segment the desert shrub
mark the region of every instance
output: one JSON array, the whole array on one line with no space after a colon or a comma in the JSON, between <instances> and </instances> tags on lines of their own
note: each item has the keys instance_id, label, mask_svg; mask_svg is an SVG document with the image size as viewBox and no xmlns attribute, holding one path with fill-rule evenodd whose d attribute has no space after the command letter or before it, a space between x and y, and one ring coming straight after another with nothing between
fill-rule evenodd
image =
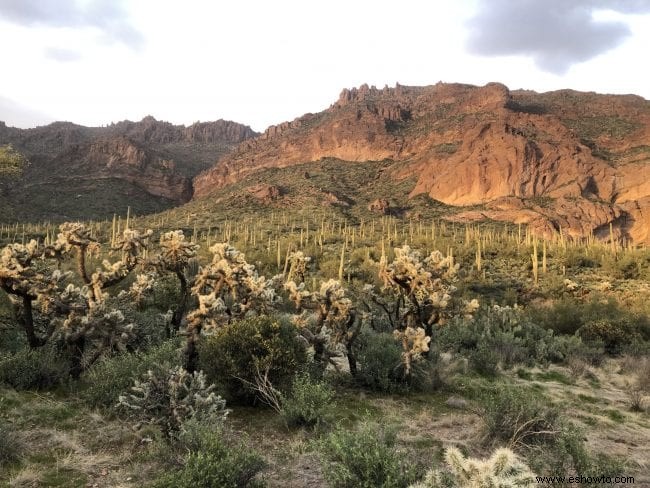
<instances>
[{"instance_id":1,"label":"desert shrub","mask_svg":"<svg viewBox=\"0 0 650 488\"><path fill-rule=\"evenodd\" d=\"M568 268L595 268L600 266L600 263L594 258L585 255L583 250L579 249L573 250L567 250L564 259L564 265Z\"/></svg>"},{"instance_id":2,"label":"desert shrub","mask_svg":"<svg viewBox=\"0 0 650 488\"><path fill-rule=\"evenodd\" d=\"M23 445L18 439L15 431L10 426L0 419L0 467L9 464L18 460L23 449Z\"/></svg>"},{"instance_id":3,"label":"desert shrub","mask_svg":"<svg viewBox=\"0 0 650 488\"><path fill-rule=\"evenodd\" d=\"M392 334L366 331L360 338L357 356L359 363L359 368L356 378L359 384L374 391L387 392L393 392L402 391L405 387L401 356L402 350Z\"/></svg>"},{"instance_id":4,"label":"desert shrub","mask_svg":"<svg viewBox=\"0 0 650 488\"><path fill-rule=\"evenodd\" d=\"M527 451L527 457L533 470L540 473L575 474L586 476L596 473L605 476L616 476L625 471L625 463L621 460L602 453L592 453L587 450L585 443L585 435L582 430L571 424L565 423L562 427L562 431L550 444L537 446Z\"/></svg>"},{"instance_id":5,"label":"desert shrub","mask_svg":"<svg viewBox=\"0 0 650 488\"><path fill-rule=\"evenodd\" d=\"M293 376L306 364L307 356L303 343L298 339L295 326L283 320L267 316L257 316L234 322L218 330L201 343L199 349L200 367L206 374L210 381L218 385L229 400L242 403L255 403L258 399L249 385L254 383L258 372L268 372L268 378L272 385L280 390L289 389Z\"/></svg>"},{"instance_id":6,"label":"desert shrub","mask_svg":"<svg viewBox=\"0 0 650 488\"><path fill-rule=\"evenodd\" d=\"M473 320L455 319L441 328L436 338L437 345L443 351L452 351L467 357L472 368L484 376L493 376L497 374L498 366L508 369L518 364L525 364L530 366L552 362L560 362L568 358L573 351L573 347L580 343L579 339L568 340L554 335L552 330L545 329L532 322L528 314L516 307L506 307L494 306L478 312Z\"/></svg>"},{"instance_id":7,"label":"desert shrub","mask_svg":"<svg viewBox=\"0 0 650 488\"><path fill-rule=\"evenodd\" d=\"M405 393L411 391L420 391L436 389L442 384L439 367L437 351L428 351L426 356L422 354L417 360L411 363L410 374L406 376L403 359L403 350L394 334L383 333L376 333L367 329L360 337L356 353L361 365L354 379L358 385L374 391L389 393Z\"/></svg>"},{"instance_id":8,"label":"desert shrub","mask_svg":"<svg viewBox=\"0 0 650 488\"><path fill-rule=\"evenodd\" d=\"M482 342L477 345L477 347L469 352L468 355L469 364L472 369L482 376L491 377L498 375L499 354L487 344Z\"/></svg>"},{"instance_id":9,"label":"desert shrub","mask_svg":"<svg viewBox=\"0 0 650 488\"><path fill-rule=\"evenodd\" d=\"M433 469L428 472L423 481L410 486L409 488L428 488L461 487L485 488L502 487L531 486L534 479L534 474L519 458L514 452L504 448L497 449L489 459L483 460L467 458L456 448L450 447L445 452L444 460L446 465L444 470Z\"/></svg>"},{"instance_id":10,"label":"desert shrub","mask_svg":"<svg viewBox=\"0 0 650 488\"><path fill-rule=\"evenodd\" d=\"M629 405L633 411L644 411L647 400L650 400L650 359L645 358L640 360L638 358L635 362L632 373L633 378L631 382L627 384L626 391L628 398Z\"/></svg>"},{"instance_id":11,"label":"desert shrub","mask_svg":"<svg viewBox=\"0 0 650 488\"><path fill-rule=\"evenodd\" d=\"M611 276L617 279L646 279L650 274L650 255L641 251L637 251L632 253L626 253L621 256L615 257L611 255L605 256L603 262L603 269Z\"/></svg>"},{"instance_id":12,"label":"desert shrub","mask_svg":"<svg viewBox=\"0 0 650 488\"><path fill-rule=\"evenodd\" d=\"M298 375L293 381L290 393L284 396L281 405L281 414L289 426L307 426L309 427L319 425L325 422L333 408L332 400L333 402L334 392L332 387L323 381L315 381L308 375L303 373Z\"/></svg>"},{"instance_id":13,"label":"desert shrub","mask_svg":"<svg viewBox=\"0 0 650 488\"><path fill-rule=\"evenodd\" d=\"M574 359L579 359L591 366L600 366L605 358L605 351L602 342L594 341L587 343L583 342L579 336L574 336L560 335L555 337L555 347L552 352L556 359L554 362L559 363L566 363Z\"/></svg>"},{"instance_id":14,"label":"desert shrub","mask_svg":"<svg viewBox=\"0 0 650 488\"><path fill-rule=\"evenodd\" d=\"M65 381L68 376L68 365L66 361L53 345L50 345L35 349L24 348L12 354L0 356L0 382L19 390L51 388Z\"/></svg>"},{"instance_id":15,"label":"desert shrub","mask_svg":"<svg viewBox=\"0 0 650 488\"><path fill-rule=\"evenodd\" d=\"M551 307L531 307L529 314L532 321L544 328L552 330L558 334L574 335L584 322L582 314L581 305L575 301L570 299L563 299L553 303Z\"/></svg>"},{"instance_id":16,"label":"desert shrub","mask_svg":"<svg viewBox=\"0 0 650 488\"><path fill-rule=\"evenodd\" d=\"M588 473L595 465L595 459L586 449L583 432L570 423L563 421L560 410L556 407L546 403L539 393L519 387L500 384L479 394L480 407L477 411L484 423L483 434L485 442L489 444L501 444L526 453L534 471L539 472L568 473Z\"/></svg>"},{"instance_id":17,"label":"desert shrub","mask_svg":"<svg viewBox=\"0 0 650 488\"><path fill-rule=\"evenodd\" d=\"M162 368L168 370L180 361L178 349L178 344L174 341L168 341L145 352L119 354L96 363L85 375L84 382L87 386L82 391L82 397L90 406L110 408L117 404L119 395L128 390L135 380L145 374L150 370Z\"/></svg>"},{"instance_id":18,"label":"desert shrub","mask_svg":"<svg viewBox=\"0 0 650 488\"><path fill-rule=\"evenodd\" d=\"M163 476L153 483L152 488L260 488L266 485L256 477L265 465L260 455L243 444L231 442L222 430L211 427L202 422L190 421L184 424L184 428L179 435L177 448L188 452L182 462L182 466L178 471Z\"/></svg>"},{"instance_id":19,"label":"desert shrub","mask_svg":"<svg viewBox=\"0 0 650 488\"><path fill-rule=\"evenodd\" d=\"M24 332L16 326L14 317L3 316L3 309L5 305L4 301L10 302L0 291L0 351L8 352L12 352L14 353L26 346L25 341ZM10 303L5 306L10 307Z\"/></svg>"},{"instance_id":20,"label":"desert shrub","mask_svg":"<svg viewBox=\"0 0 650 488\"><path fill-rule=\"evenodd\" d=\"M484 441L488 444L504 444L512 448L521 447L528 447L553 442L561 431L560 418L560 413L557 408L549 406L539 398L539 394L519 387L510 387L502 384L498 384L480 393L479 400L480 407L477 411L483 422L483 433Z\"/></svg>"},{"instance_id":21,"label":"desert shrub","mask_svg":"<svg viewBox=\"0 0 650 488\"><path fill-rule=\"evenodd\" d=\"M191 419L204 420L208 419L217 424L222 423L228 414L225 401L214 392L216 386L207 384L205 375L201 372L189 373L181 367L168 370L148 371L141 381L136 380L134 385L127 394L119 395L119 406L129 412L143 423L147 423L159 426L166 435L170 437L180 430L184 422Z\"/></svg>"},{"instance_id":22,"label":"desert shrub","mask_svg":"<svg viewBox=\"0 0 650 488\"><path fill-rule=\"evenodd\" d=\"M578 333L582 340L588 343L598 342L602 342L605 352L612 354L617 354L622 352L624 347L630 344L638 335L633 323L627 317L623 316L614 320L606 318L598 319L586 323L579 329Z\"/></svg>"},{"instance_id":23,"label":"desert shrub","mask_svg":"<svg viewBox=\"0 0 650 488\"><path fill-rule=\"evenodd\" d=\"M394 431L380 428L371 424L366 423L356 430L350 430L341 428L333 432L320 443L320 449L323 461L324 475L329 485L335 488L373 488L377 487L392 488L406 487L418 477L417 469L409 466L406 460L406 454L396 448L396 436Z\"/></svg>"},{"instance_id":24,"label":"desert shrub","mask_svg":"<svg viewBox=\"0 0 650 488\"><path fill-rule=\"evenodd\" d=\"M548 307L532 308L529 315L532 321L544 328L552 330L558 334L572 335L577 333L584 342L598 346L602 344L606 352L610 354L617 354L638 341L648 341L650 337L650 319L644 314L636 313L621 306L615 300L611 299L604 301L597 297L590 302L582 303L568 299L561 300Z\"/></svg>"}]
</instances>

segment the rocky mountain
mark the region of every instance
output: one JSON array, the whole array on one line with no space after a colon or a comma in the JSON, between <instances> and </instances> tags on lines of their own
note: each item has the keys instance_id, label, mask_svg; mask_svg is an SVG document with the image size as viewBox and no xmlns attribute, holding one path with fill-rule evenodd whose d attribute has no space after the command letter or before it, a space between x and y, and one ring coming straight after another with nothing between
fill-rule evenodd
<instances>
[{"instance_id":1,"label":"rocky mountain","mask_svg":"<svg viewBox=\"0 0 650 488\"><path fill-rule=\"evenodd\" d=\"M192 196L192 177L212 164L214 160L243 141L258 135L250 127L229 121L199 122L187 127L159 121L149 116L138 122L124 121L104 127L85 127L66 122L58 122L45 126L25 130L9 127L0 121L0 145L11 144L31 161L20 180L14 182L0 194L5 210L1 216L4 220L42 218L63 219L104 217L129 206L138 214L158 211L187 202Z\"/></svg>"},{"instance_id":2,"label":"rocky mountain","mask_svg":"<svg viewBox=\"0 0 650 488\"><path fill-rule=\"evenodd\" d=\"M367 85L343 91L329 109L269 128L260 136L246 140L194 179L194 197L199 198L214 194L226 185L246 179L267 168L281 168L325 158L336 158L350 163L389 160L396 163L389 167L395 181L415 180L408 193L411 198L423 194L458 209L448 218L461 221L494 220L529 224L539 233L547 234L561 230L565 235L584 236L592 233L607 238L611 227L618 238L650 243L650 102L636 96L603 95L565 90L540 94L529 91L511 91L502 84L492 83L482 87L439 83L428 87L401 86L379 89ZM379 200L391 195L375 195Z\"/></svg>"}]
</instances>

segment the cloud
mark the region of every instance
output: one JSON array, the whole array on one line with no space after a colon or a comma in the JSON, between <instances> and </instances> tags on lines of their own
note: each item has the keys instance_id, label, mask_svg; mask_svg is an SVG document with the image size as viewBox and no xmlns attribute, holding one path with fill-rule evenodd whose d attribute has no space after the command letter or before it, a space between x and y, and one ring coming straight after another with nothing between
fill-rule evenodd
<instances>
[{"instance_id":1,"label":"cloud","mask_svg":"<svg viewBox=\"0 0 650 488\"><path fill-rule=\"evenodd\" d=\"M28 128L46 124L52 121L52 118L44 114L20 104L8 98L0 96L0 121L7 123L5 125L23 128Z\"/></svg>"},{"instance_id":2,"label":"cloud","mask_svg":"<svg viewBox=\"0 0 650 488\"><path fill-rule=\"evenodd\" d=\"M59 62L73 62L78 60L82 58L81 53L77 51L63 48L50 47L46 49L45 48L44 53L46 57Z\"/></svg>"},{"instance_id":3,"label":"cloud","mask_svg":"<svg viewBox=\"0 0 650 488\"><path fill-rule=\"evenodd\" d=\"M135 49L139 48L143 41L142 35L131 24L120 0L0 0L0 17L15 24L26 26L45 26L63 28L80 28L89 27L98 29L113 42L119 42Z\"/></svg>"},{"instance_id":4,"label":"cloud","mask_svg":"<svg viewBox=\"0 0 650 488\"><path fill-rule=\"evenodd\" d=\"M642 14L650 12L650 0L479 0L479 11L469 22L470 35L466 46L471 53L486 56L519 55L531 57L540 69L557 74L563 74L574 64L586 61L619 45L632 33L625 22L612 20L604 21L593 19L594 11L609 10L624 14Z\"/></svg>"}]
</instances>

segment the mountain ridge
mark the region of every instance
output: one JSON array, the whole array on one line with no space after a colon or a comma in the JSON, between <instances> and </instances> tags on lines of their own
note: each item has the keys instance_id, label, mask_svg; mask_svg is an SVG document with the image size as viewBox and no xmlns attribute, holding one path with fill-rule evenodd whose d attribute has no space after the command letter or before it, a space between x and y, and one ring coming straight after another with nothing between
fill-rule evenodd
<instances>
[{"instance_id":1,"label":"mountain ridge","mask_svg":"<svg viewBox=\"0 0 650 488\"><path fill-rule=\"evenodd\" d=\"M380 89L366 85L344 90L328 109L268 128L262 135L241 143L212 167L194 178L194 198L207 197L226 185L250 176L260 169L282 167L329 158L354 162L390 159L402 165L395 172L395 179L418 175L410 197L423 193L446 204L455 206L486 205L486 209L478 214L474 211L456 217L471 220L489 219L529 224L539 233L547 234L560 231L579 238L592 234L609 238L610 227L616 238L650 243L650 102L633 95L603 95L566 90L539 94L522 90L511 91L501 83L490 83L482 87L460 84L439 83L424 87L397 86ZM543 208L536 203L540 199L547 199Z\"/></svg>"},{"instance_id":2,"label":"mountain ridge","mask_svg":"<svg viewBox=\"0 0 650 488\"><path fill-rule=\"evenodd\" d=\"M189 126L175 125L148 116L136 122L127 120L101 127L87 127L68 122L58 122L30 129L13 128L0 121L0 145L10 144L32 161L22 176L0 195L5 208L0 217L7 220L22 218L84 219L105 217L123 206L131 206L135 213L157 212L189 201L193 192L191 178L241 141L257 135L249 126L221 119L213 122L198 122Z\"/></svg>"}]
</instances>

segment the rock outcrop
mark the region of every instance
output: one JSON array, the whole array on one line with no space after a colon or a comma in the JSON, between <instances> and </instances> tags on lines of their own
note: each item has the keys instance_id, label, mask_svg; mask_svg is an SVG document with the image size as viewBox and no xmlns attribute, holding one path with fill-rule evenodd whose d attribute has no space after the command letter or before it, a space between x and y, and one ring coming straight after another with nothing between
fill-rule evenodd
<instances>
[{"instance_id":1,"label":"rock outcrop","mask_svg":"<svg viewBox=\"0 0 650 488\"><path fill-rule=\"evenodd\" d=\"M455 206L483 206L480 210L461 212L457 218L475 219L482 218L527 223L541 234L562 231L567 235L582 236L592 233L608 237L610 222L618 236L640 242L650 242L650 102L635 96L600 95L566 90L541 94L528 91L511 92L503 84L491 83L483 87L439 83L428 87L362 87L343 90L337 101L324 111L271 127L261 136L244 142L194 179L195 197L206 196L263 168L284 167L325 158L335 158L351 162L388 159L395 161L394 176L397 180L415 176L416 182L409 195L426 194L436 200Z\"/></svg>"},{"instance_id":2,"label":"rock outcrop","mask_svg":"<svg viewBox=\"0 0 650 488\"><path fill-rule=\"evenodd\" d=\"M270 203L275 200L279 198L281 194L281 190L277 186L260 183L247 188L246 191L259 201L266 204Z\"/></svg>"},{"instance_id":3,"label":"rock outcrop","mask_svg":"<svg viewBox=\"0 0 650 488\"><path fill-rule=\"evenodd\" d=\"M53 160L51 164L55 167L66 165L68 173L67 178L86 180L116 179L126 181L135 185L151 195L168 199L178 203L185 203L192 197L191 179L179 175L176 170L174 161L162 158L153 151L145 148L125 137L119 137L111 139L73 147Z\"/></svg>"},{"instance_id":4,"label":"rock outcrop","mask_svg":"<svg viewBox=\"0 0 650 488\"><path fill-rule=\"evenodd\" d=\"M376 199L368 205L368 210L377 213L381 215L385 215L389 214L390 208L388 200L384 199Z\"/></svg>"}]
</instances>

